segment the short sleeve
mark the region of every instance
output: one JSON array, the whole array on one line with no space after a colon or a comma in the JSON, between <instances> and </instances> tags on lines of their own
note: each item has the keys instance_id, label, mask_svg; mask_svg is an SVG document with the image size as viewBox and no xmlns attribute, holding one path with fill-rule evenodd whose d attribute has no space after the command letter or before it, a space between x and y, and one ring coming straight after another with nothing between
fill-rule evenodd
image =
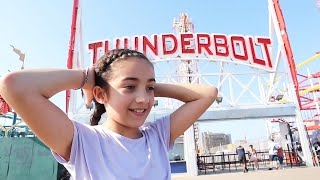
<instances>
[{"instance_id":1,"label":"short sleeve","mask_svg":"<svg viewBox=\"0 0 320 180\"><path fill-rule=\"evenodd\" d=\"M160 139L163 144L167 149L169 151L173 149L173 147L174 143L170 144L170 115L168 115L161 118L156 120L157 121L152 122L150 126L154 128L157 132Z\"/></svg>"},{"instance_id":2,"label":"short sleeve","mask_svg":"<svg viewBox=\"0 0 320 180\"><path fill-rule=\"evenodd\" d=\"M89 128L86 128L85 125L80 123L76 121L72 121L74 129L74 131L72 143L71 148L70 157L69 161L67 161L61 156L55 152L52 151L52 153L55 158L58 162L62 164L67 164L72 165L75 163L76 155L80 153L79 151L81 150L82 142L81 144L80 133L78 132L89 130Z\"/></svg>"}]
</instances>

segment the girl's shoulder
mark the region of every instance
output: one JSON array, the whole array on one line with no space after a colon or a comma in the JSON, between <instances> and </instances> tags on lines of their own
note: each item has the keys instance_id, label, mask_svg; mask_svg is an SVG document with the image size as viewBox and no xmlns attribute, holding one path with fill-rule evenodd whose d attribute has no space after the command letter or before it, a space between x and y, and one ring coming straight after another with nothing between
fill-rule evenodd
<instances>
[{"instance_id":1,"label":"girl's shoulder","mask_svg":"<svg viewBox=\"0 0 320 180\"><path fill-rule=\"evenodd\" d=\"M75 135L81 136L85 136L89 138L90 137L106 137L108 133L104 130L102 126L100 125L91 126L91 125L74 120L72 120L72 122L74 126L75 132L76 130Z\"/></svg>"},{"instance_id":2,"label":"girl's shoulder","mask_svg":"<svg viewBox=\"0 0 320 180\"><path fill-rule=\"evenodd\" d=\"M148 121L144 123L144 125L139 128L143 131L144 131L152 129L156 129L168 126L169 124L170 126L170 115L167 115L162 117L155 119L157 120L152 121Z\"/></svg>"}]
</instances>

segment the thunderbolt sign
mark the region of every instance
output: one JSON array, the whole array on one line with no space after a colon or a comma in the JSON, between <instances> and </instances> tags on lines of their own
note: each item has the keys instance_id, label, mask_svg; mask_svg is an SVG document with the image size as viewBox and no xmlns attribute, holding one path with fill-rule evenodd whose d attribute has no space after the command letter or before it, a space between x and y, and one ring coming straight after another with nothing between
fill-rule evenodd
<instances>
[{"instance_id":1,"label":"thunderbolt sign","mask_svg":"<svg viewBox=\"0 0 320 180\"><path fill-rule=\"evenodd\" d=\"M204 55L208 58L220 58L238 61L240 61L260 68L272 70L272 63L269 49L271 46L271 39L268 37L258 37L238 35L211 34L203 33L199 33L195 34L191 33L187 33L178 35L172 34L156 34L149 37L145 35L119 38L115 38L111 44L110 40L104 40L93 42L88 44L88 48L92 55L91 58L91 62L95 63L99 55L100 51L108 52L110 50L116 48L127 48L136 50L142 52L148 56L161 57L166 58L190 56L199 57L199 55Z\"/></svg>"}]
</instances>

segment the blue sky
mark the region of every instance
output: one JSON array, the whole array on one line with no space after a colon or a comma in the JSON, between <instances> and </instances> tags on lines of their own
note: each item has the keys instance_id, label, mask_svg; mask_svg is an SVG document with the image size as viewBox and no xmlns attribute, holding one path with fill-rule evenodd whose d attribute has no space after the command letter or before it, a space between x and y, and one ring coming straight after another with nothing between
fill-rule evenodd
<instances>
[{"instance_id":1,"label":"blue sky","mask_svg":"<svg viewBox=\"0 0 320 180\"><path fill-rule=\"evenodd\" d=\"M174 1L167 0L159 1L149 1L145 0L137 1L124 0L120 1L114 0L110 1L96 0L94 1L83 1L84 43L104 39L111 39L118 37L144 34L148 35L164 33L171 33L173 18L184 12L189 14L193 21L196 32L252 35L257 36L268 36L268 25L267 0L229 1L195 1L189 2L180 0ZM0 75L19 69L21 65L17 55L12 52L11 44L26 53L25 68L66 68L66 64L69 41L73 0L44 1L36 0L31 2L27 1L10 0L10 1L0 1ZM310 57L316 52L320 50L320 14L313 0L295 1L288 1L280 0L282 10L286 23L288 32L296 63L297 64ZM65 110L64 93L60 93L51 99L62 109ZM319 59L310 66L313 72L320 67ZM85 58L89 59L88 53Z\"/></svg>"}]
</instances>

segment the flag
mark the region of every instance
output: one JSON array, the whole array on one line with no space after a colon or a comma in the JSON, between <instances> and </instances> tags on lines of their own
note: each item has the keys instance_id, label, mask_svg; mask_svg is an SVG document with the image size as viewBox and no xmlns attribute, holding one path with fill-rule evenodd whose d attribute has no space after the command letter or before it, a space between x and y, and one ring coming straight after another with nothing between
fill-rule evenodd
<instances>
[{"instance_id":1,"label":"flag","mask_svg":"<svg viewBox=\"0 0 320 180\"><path fill-rule=\"evenodd\" d=\"M23 62L24 62L25 57L25 53L23 53L18 49L17 49L12 45L10 45L13 49L14 52L19 55L19 60Z\"/></svg>"}]
</instances>

